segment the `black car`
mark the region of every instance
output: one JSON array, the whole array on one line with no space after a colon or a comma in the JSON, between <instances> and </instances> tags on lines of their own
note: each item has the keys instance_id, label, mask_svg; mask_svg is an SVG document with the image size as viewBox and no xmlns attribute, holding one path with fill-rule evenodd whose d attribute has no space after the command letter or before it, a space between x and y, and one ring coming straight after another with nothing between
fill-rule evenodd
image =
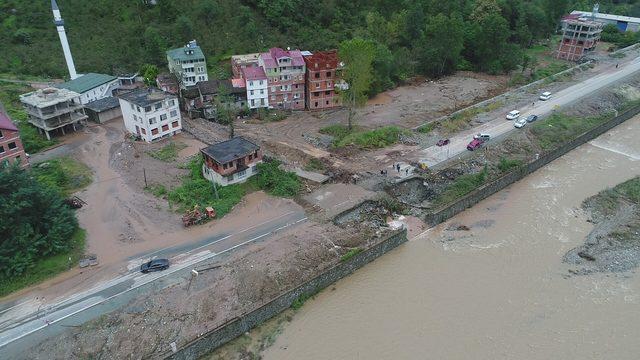
<instances>
[{"instance_id":1,"label":"black car","mask_svg":"<svg viewBox=\"0 0 640 360\"><path fill-rule=\"evenodd\" d=\"M539 118L538 117L537 115L529 115L526 119L527 122L530 123L535 121Z\"/></svg>"},{"instance_id":2,"label":"black car","mask_svg":"<svg viewBox=\"0 0 640 360\"><path fill-rule=\"evenodd\" d=\"M169 268L169 260L167 259L155 259L141 265L140 270L142 273L146 273L150 272L159 271L165 270Z\"/></svg>"}]
</instances>

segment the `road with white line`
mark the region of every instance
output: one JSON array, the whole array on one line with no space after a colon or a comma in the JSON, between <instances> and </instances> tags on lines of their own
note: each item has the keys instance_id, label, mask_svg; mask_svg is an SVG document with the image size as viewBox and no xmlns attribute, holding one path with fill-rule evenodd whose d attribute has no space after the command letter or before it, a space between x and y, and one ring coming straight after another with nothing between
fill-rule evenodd
<instances>
[{"instance_id":1,"label":"road with white line","mask_svg":"<svg viewBox=\"0 0 640 360\"><path fill-rule=\"evenodd\" d=\"M13 354L7 358L18 357L23 349L34 343L61 332L69 327L77 326L91 319L118 308L137 296L153 289L161 289L189 277L193 269L200 269L212 266L224 255L244 245L267 238L282 230L304 223L307 219L303 211L291 211L262 223L251 226L231 234L219 234L207 238L199 243L162 249L131 259L127 267L129 271L125 274L111 280L99 283L87 290L73 295L58 302L41 306L34 300L27 300L0 310L0 358ZM172 265L168 270L154 273L144 274L139 273L139 265L150 258L169 257Z\"/></svg>"},{"instance_id":2,"label":"road with white line","mask_svg":"<svg viewBox=\"0 0 640 360\"><path fill-rule=\"evenodd\" d=\"M599 90L603 89L640 71L640 56L624 64L620 64L619 69L612 65L605 72L553 94L551 99L546 101L540 101L536 95L532 95L532 101L536 103L519 109L521 113L520 118L533 114L543 117L553 112L556 108L568 105ZM432 167L468 151L466 147L472 139L474 134L481 133L490 134L492 138L498 137L512 131L519 131L513 127L513 121L508 121L505 114L500 117L477 127L459 133L450 139L450 145L441 147L433 146L418 151L419 162Z\"/></svg>"}]
</instances>

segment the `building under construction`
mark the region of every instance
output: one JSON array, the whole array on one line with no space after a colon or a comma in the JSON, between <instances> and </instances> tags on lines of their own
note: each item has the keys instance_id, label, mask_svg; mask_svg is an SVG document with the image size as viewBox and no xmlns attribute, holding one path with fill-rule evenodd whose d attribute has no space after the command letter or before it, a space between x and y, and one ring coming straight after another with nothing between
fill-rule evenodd
<instances>
[{"instance_id":1,"label":"building under construction","mask_svg":"<svg viewBox=\"0 0 640 360\"><path fill-rule=\"evenodd\" d=\"M556 55L557 58L572 61L578 61L595 49L600 38L603 27L602 23L594 21L590 18L579 17L575 15L568 15L563 20L563 36L560 42Z\"/></svg>"}]
</instances>

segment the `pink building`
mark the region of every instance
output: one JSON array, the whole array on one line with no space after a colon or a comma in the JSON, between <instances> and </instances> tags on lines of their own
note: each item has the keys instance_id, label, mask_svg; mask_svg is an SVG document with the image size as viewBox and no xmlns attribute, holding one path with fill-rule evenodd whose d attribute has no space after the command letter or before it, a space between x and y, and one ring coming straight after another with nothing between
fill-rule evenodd
<instances>
[{"instance_id":1,"label":"pink building","mask_svg":"<svg viewBox=\"0 0 640 360\"><path fill-rule=\"evenodd\" d=\"M29 162L19 135L19 131L15 124L12 122L6 114L0 112L0 167L5 161L12 163L16 161L20 161L22 167L26 167L29 166Z\"/></svg>"},{"instance_id":2,"label":"pink building","mask_svg":"<svg viewBox=\"0 0 640 360\"><path fill-rule=\"evenodd\" d=\"M268 52L260 54L258 60L259 65L264 71L268 79L268 84L269 106L273 108L299 110L304 110L305 106L305 62L301 53L299 50L285 50L278 48L271 48Z\"/></svg>"}]
</instances>

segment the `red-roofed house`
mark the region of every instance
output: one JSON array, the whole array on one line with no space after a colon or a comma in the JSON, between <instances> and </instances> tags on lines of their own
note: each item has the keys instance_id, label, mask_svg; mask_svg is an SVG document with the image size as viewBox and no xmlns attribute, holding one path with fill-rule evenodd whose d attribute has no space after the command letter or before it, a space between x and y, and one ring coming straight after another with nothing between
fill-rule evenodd
<instances>
[{"instance_id":1,"label":"red-roofed house","mask_svg":"<svg viewBox=\"0 0 640 360\"><path fill-rule=\"evenodd\" d=\"M306 103L309 110L333 108L341 105L340 97L335 91L336 83L340 82L337 72L339 64L337 52L335 49L330 51L318 52L303 56L306 64Z\"/></svg>"},{"instance_id":2,"label":"red-roofed house","mask_svg":"<svg viewBox=\"0 0 640 360\"><path fill-rule=\"evenodd\" d=\"M299 50L285 50L278 48L271 48L268 52L260 54L258 59L259 65L264 71L268 79L269 104L275 108L299 110L303 110L305 107L304 101L305 97L305 63L302 55Z\"/></svg>"},{"instance_id":3,"label":"red-roofed house","mask_svg":"<svg viewBox=\"0 0 640 360\"><path fill-rule=\"evenodd\" d=\"M22 167L28 167L29 162L25 152L19 135L19 131L15 124L12 122L6 114L0 112L0 165L6 161L12 163L15 161L20 161Z\"/></svg>"},{"instance_id":4,"label":"red-roofed house","mask_svg":"<svg viewBox=\"0 0 640 360\"><path fill-rule=\"evenodd\" d=\"M261 108L269 108L269 102L267 86L267 77L264 70L259 67L246 67L241 70L246 85L247 103L250 109Z\"/></svg>"}]
</instances>

